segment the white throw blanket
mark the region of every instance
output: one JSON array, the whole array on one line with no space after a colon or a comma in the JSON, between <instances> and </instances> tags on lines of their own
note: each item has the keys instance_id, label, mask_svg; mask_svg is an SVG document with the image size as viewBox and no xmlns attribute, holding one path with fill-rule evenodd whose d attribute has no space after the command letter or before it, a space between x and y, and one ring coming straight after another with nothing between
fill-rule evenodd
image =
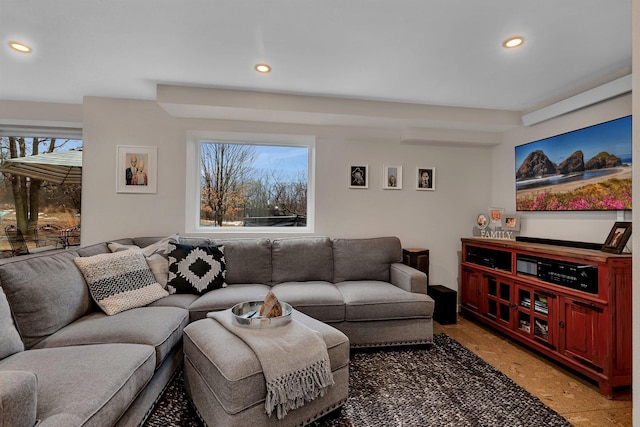
<instances>
[{"instance_id":1,"label":"white throw blanket","mask_svg":"<svg viewBox=\"0 0 640 427\"><path fill-rule=\"evenodd\" d=\"M293 319L287 324L278 327L257 329L240 326L233 323L231 309L208 313L207 317L214 319L231 332L240 338L254 351L260 362L265 376L267 393L265 401L266 412L270 417L275 408L278 419L282 419L289 411L303 406L306 401L311 401L317 397L324 396L326 389L334 383L325 341L319 333Z\"/></svg>"}]
</instances>

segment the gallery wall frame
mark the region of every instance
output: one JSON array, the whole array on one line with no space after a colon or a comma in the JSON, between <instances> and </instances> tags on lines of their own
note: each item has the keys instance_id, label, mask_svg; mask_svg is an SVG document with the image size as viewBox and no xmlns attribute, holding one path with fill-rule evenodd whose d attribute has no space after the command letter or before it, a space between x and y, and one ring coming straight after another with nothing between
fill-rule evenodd
<instances>
[{"instance_id":1,"label":"gallery wall frame","mask_svg":"<svg viewBox=\"0 0 640 427\"><path fill-rule=\"evenodd\" d=\"M435 181L436 177L435 168L431 167L421 167L417 167L416 186L416 190L421 191L435 191Z\"/></svg>"},{"instance_id":2,"label":"gallery wall frame","mask_svg":"<svg viewBox=\"0 0 640 427\"><path fill-rule=\"evenodd\" d=\"M369 168L367 164L359 164L349 164L349 188L356 189L367 189L369 182Z\"/></svg>"},{"instance_id":3,"label":"gallery wall frame","mask_svg":"<svg viewBox=\"0 0 640 427\"><path fill-rule=\"evenodd\" d=\"M402 166L398 165L383 165L383 189L398 190L402 189Z\"/></svg>"},{"instance_id":4,"label":"gallery wall frame","mask_svg":"<svg viewBox=\"0 0 640 427\"><path fill-rule=\"evenodd\" d=\"M157 151L157 147L147 146L138 146L118 145L116 148L116 193L157 193L157 176L158 172Z\"/></svg>"}]
</instances>

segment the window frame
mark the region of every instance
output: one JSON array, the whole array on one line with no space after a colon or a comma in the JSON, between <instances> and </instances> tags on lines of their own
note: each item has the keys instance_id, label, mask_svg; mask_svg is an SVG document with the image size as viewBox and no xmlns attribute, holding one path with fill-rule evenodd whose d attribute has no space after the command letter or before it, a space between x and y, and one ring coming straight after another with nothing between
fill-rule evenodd
<instances>
[{"instance_id":1,"label":"window frame","mask_svg":"<svg viewBox=\"0 0 640 427\"><path fill-rule=\"evenodd\" d=\"M315 159L316 137L312 135L222 132L188 132L186 160L185 215L185 233L210 234L226 234L230 233L247 234L308 234L314 232L315 224ZM307 206L307 225L303 227L244 227L240 226L206 227L200 225L200 178L201 170L200 165L202 144L212 142L259 145L308 147Z\"/></svg>"},{"instance_id":2,"label":"window frame","mask_svg":"<svg viewBox=\"0 0 640 427\"><path fill-rule=\"evenodd\" d=\"M0 137L48 138L63 139L78 141L82 141L83 152L85 140L84 140L82 127L70 126L71 127L52 126L47 122L34 121L24 125L8 123L4 122L0 124ZM67 234L62 238L65 240L64 247L77 246L82 244L80 221L78 224L67 228L62 231ZM58 247L57 244L46 251L59 249L63 246ZM38 226L46 225L38 220ZM70 239L74 241L74 244L69 244ZM4 232L5 225L0 229ZM77 214L81 219L81 213Z\"/></svg>"}]
</instances>

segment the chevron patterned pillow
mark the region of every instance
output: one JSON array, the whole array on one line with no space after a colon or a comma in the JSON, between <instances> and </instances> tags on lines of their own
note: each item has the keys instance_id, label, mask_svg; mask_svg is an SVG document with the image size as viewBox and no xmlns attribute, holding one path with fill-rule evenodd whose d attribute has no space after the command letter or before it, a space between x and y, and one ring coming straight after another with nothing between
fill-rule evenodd
<instances>
[{"instance_id":1,"label":"chevron patterned pillow","mask_svg":"<svg viewBox=\"0 0 640 427\"><path fill-rule=\"evenodd\" d=\"M168 256L169 262L169 277L167 287L170 292L181 293L187 293L201 295L209 291L228 286L225 282L226 268L224 253L224 246L196 246L173 243L169 243L170 252Z\"/></svg>"},{"instance_id":2,"label":"chevron patterned pillow","mask_svg":"<svg viewBox=\"0 0 640 427\"><path fill-rule=\"evenodd\" d=\"M133 308L144 306L169 294L156 280L147 263L143 251L136 249L125 251L101 254L88 257L76 257L74 261L84 276L92 296L100 308L109 316Z\"/></svg>"}]
</instances>

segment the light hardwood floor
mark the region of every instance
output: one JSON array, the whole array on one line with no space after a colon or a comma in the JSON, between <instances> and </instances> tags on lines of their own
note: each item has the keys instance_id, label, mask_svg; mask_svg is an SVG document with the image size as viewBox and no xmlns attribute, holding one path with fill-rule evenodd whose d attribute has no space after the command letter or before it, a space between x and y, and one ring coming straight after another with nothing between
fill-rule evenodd
<instances>
[{"instance_id":1,"label":"light hardwood floor","mask_svg":"<svg viewBox=\"0 0 640 427\"><path fill-rule=\"evenodd\" d=\"M515 382L527 390L564 417L575 427L632 426L632 397L630 387L615 389L614 399L608 400L600 394L597 384L528 349L514 341L484 326L458 315L458 323L453 325L441 325L434 321L434 333L445 333L476 354L484 360L508 376Z\"/></svg>"}]
</instances>

